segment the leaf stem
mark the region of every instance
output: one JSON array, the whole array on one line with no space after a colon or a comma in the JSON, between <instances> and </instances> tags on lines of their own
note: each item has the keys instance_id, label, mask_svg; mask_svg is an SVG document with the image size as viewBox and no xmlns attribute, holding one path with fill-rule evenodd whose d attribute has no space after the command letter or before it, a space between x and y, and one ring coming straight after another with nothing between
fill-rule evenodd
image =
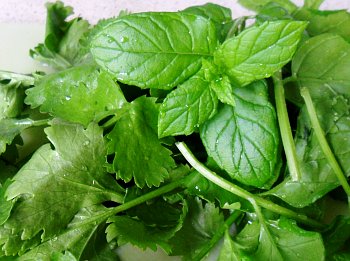
<instances>
[{"instance_id":1,"label":"leaf stem","mask_svg":"<svg viewBox=\"0 0 350 261\"><path fill-rule=\"evenodd\" d=\"M346 193L349 198L350 196L350 187L347 181L347 179L333 153L327 141L323 130L318 119L316 111L309 92L306 87L302 87L300 90L301 95L304 99L312 127L318 140L320 146L325 156L337 177L339 182L343 188Z\"/></svg>"},{"instance_id":2,"label":"leaf stem","mask_svg":"<svg viewBox=\"0 0 350 261\"><path fill-rule=\"evenodd\" d=\"M174 181L155 190L136 198L116 207L113 210L113 214L116 214L141 204L147 201L162 195L171 191L177 188L181 187L185 185L187 180L191 175L192 174L189 175L184 177L178 180Z\"/></svg>"},{"instance_id":3,"label":"leaf stem","mask_svg":"<svg viewBox=\"0 0 350 261\"><path fill-rule=\"evenodd\" d=\"M301 175L299 165L297 158L295 146L291 129L290 124L287 108L285 100L284 90L281 73L280 71L274 74L273 77L275 96L277 115L282 141L286 156L289 170L292 180L296 181L300 180Z\"/></svg>"},{"instance_id":4,"label":"leaf stem","mask_svg":"<svg viewBox=\"0 0 350 261\"><path fill-rule=\"evenodd\" d=\"M214 172L210 170L195 158L195 157L184 142L177 142L176 145L184 157L194 169L195 169L202 175L209 180L215 184L228 191L238 196L251 202L253 200L260 206L278 214L286 216L294 219L302 223L313 227L323 229L324 225L314 220L309 218L305 215L297 213L289 209L285 208L265 199L253 194L230 182L221 177Z\"/></svg>"},{"instance_id":5,"label":"leaf stem","mask_svg":"<svg viewBox=\"0 0 350 261\"><path fill-rule=\"evenodd\" d=\"M205 246L192 260L195 261L199 261L203 259L207 254L217 243L222 237L226 230L230 228L233 223L241 216L242 212L238 210L235 210L225 221L224 225L220 227L220 228L214 235L211 239Z\"/></svg>"},{"instance_id":6,"label":"leaf stem","mask_svg":"<svg viewBox=\"0 0 350 261\"><path fill-rule=\"evenodd\" d=\"M47 118L49 119L34 120L32 122L32 126L36 126L36 127L45 125L49 125L48 124L51 119L52 118Z\"/></svg>"}]
</instances>

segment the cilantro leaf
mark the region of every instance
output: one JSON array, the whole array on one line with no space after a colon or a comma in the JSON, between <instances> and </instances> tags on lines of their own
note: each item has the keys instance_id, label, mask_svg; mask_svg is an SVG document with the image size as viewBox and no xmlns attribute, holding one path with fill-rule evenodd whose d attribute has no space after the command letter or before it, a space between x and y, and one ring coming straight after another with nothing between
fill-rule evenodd
<instances>
[{"instance_id":1,"label":"cilantro leaf","mask_svg":"<svg viewBox=\"0 0 350 261\"><path fill-rule=\"evenodd\" d=\"M231 178L235 179L244 184L258 187L262 187L266 186L268 181L274 180L276 177L275 169L278 161L279 139L275 111L268 99L267 85L264 82L260 81L252 84L246 88L236 88L234 91L236 106L234 107L226 105L212 118L203 125L200 132L201 138L209 156L213 158L219 167L227 171Z\"/></svg>"},{"instance_id":2,"label":"cilantro leaf","mask_svg":"<svg viewBox=\"0 0 350 261\"><path fill-rule=\"evenodd\" d=\"M8 119L0 119L0 154L2 154L6 149L6 145L10 145L17 135L18 135L24 130L30 127L35 125L35 121L34 121L28 118L26 119L6 118Z\"/></svg>"},{"instance_id":3,"label":"cilantro leaf","mask_svg":"<svg viewBox=\"0 0 350 261\"><path fill-rule=\"evenodd\" d=\"M109 140L108 145L108 152L116 154L113 161L113 168L116 173L117 177L122 179L127 182L133 178L139 187L149 186L159 186L169 175L169 171L176 166L169 150L162 145L157 136L157 118L159 107L155 102L155 98L149 98L142 96L131 103L117 121L112 131L106 136Z\"/></svg>"},{"instance_id":4,"label":"cilantro leaf","mask_svg":"<svg viewBox=\"0 0 350 261\"><path fill-rule=\"evenodd\" d=\"M20 235L21 240L29 240L38 236L44 241L52 238L64 229L77 212L82 208L109 200L121 201L121 196L116 192L118 188L112 178L107 175L103 167L105 160L105 146L101 129L95 124L90 124L87 129L77 125L54 121L51 126L45 130L55 149L51 149L49 144L44 145L36 151L32 158L25 164L15 176L12 182L5 192L9 200L17 199L15 207L4 226L11 229L11 234ZM7 243L6 247L11 248Z\"/></svg>"},{"instance_id":5,"label":"cilantro leaf","mask_svg":"<svg viewBox=\"0 0 350 261\"><path fill-rule=\"evenodd\" d=\"M170 135L188 135L192 133L207 120L215 114L217 107L218 100L214 92L209 87L209 82L205 80L204 73L201 69L198 73L179 86L173 91L167 95L160 108L158 123L158 135L162 137Z\"/></svg>"},{"instance_id":6,"label":"cilantro leaf","mask_svg":"<svg viewBox=\"0 0 350 261\"><path fill-rule=\"evenodd\" d=\"M203 247L209 242L214 235L217 230L224 225L224 219L223 215L219 210L213 203L206 203L203 207L202 201L197 198L189 201L189 208L188 213L185 218L183 226L175 235L169 242L172 246L171 255L182 255L184 258L184 260L192 260L192 256L193 257L200 252Z\"/></svg>"},{"instance_id":7,"label":"cilantro leaf","mask_svg":"<svg viewBox=\"0 0 350 261\"><path fill-rule=\"evenodd\" d=\"M66 230L47 241L35 247L18 258L19 261L30 260L34 260L51 261L54 252L57 257L63 258L69 256L77 260L81 260L81 258L90 258L87 260L94 260L90 257L95 257L99 254L104 251L104 248L107 244L104 232L104 227L99 225L106 220L103 218L98 218L99 214L103 217L103 214L107 212L107 208L98 205L94 205L83 209L77 213L73 220L69 224ZM90 242L94 243L94 248L90 249L88 247ZM101 241L97 243L95 238L98 237ZM93 255L88 254L94 251L98 251ZM110 251L111 257L112 259L113 255Z\"/></svg>"},{"instance_id":8,"label":"cilantro leaf","mask_svg":"<svg viewBox=\"0 0 350 261\"><path fill-rule=\"evenodd\" d=\"M216 51L214 55L214 61L231 79L235 83L243 86L257 80L269 77L275 72L283 67L286 63L290 61L297 48L298 43L307 24L305 22L281 20L283 21L276 21L266 22L258 26L254 26L245 30L237 36L226 40Z\"/></svg>"},{"instance_id":9,"label":"cilantro leaf","mask_svg":"<svg viewBox=\"0 0 350 261\"><path fill-rule=\"evenodd\" d=\"M52 74L45 76L32 88L27 90L25 102L33 108L40 107L40 112L47 112L54 116L73 122L81 123L86 126L92 121L97 121L111 113L111 111L121 108L126 101L117 83L112 79L110 75L104 72L99 72L95 66L79 66Z\"/></svg>"},{"instance_id":10,"label":"cilantro leaf","mask_svg":"<svg viewBox=\"0 0 350 261\"><path fill-rule=\"evenodd\" d=\"M67 5L67 7L60 1L53 3L46 3L47 10L46 29L44 44L43 42L30 51L31 57L39 61L47 64L56 69L61 70L72 66L81 63L84 58L80 51L80 40L86 32L88 32L90 26L88 22L79 18L76 18L70 21L66 21L67 17L73 13L73 9Z\"/></svg>"},{"instance_id":11,"label":"cilantro leaf","mask_svg":"<svg viewBox=\"0 0 350 261\"><path fill-rule=\"evenodd\" d=\"M147 88L170 89L183 82L189 77L194 74L200 69L202 57L207 57L212 55L217 45L217 38L214 24L209 20L202 17L184 13L151 13L142 13L123 16L111 21L93 38L91 45L91 52L95 60L102 68L107 70L114 74L121 82L131 85L135 85L142 88ZM181 34L181 39L177 36Z\"/></svg>"}]
</instances>

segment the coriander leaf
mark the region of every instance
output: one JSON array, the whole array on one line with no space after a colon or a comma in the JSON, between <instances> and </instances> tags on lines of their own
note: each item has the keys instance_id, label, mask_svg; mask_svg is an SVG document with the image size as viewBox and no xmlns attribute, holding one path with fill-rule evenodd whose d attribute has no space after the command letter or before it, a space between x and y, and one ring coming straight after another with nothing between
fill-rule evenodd
<instances>
[{"instance_id":1,"label":"coriander leaf","mask_svg":"<svg viewBox=\"0 0 350 261\"><path fill-rule=\"evenodd\" d=\"M43 62L53 67L53 68L61 70L73 66L71 65L79 64L85 58L81 54L79 41L83 38L83 36L89 29L89 23L85 20L78 18L76 18L70 21L66 21L67 17L73 13L73 9L70 7L66 7L62 2L58 1L54 3L46 3L47 11L46 26L45 41L37 46L32 50L30 52L31 57L41 62Z\"/></svg>"},{"instance_id":2,"label":"coriander leaf","mask_svg":"<svg viewBox=\"0 0 350 261\"><path fill-rule=\"evenodd\" d=\"M17 135L18 135L24 130L34 125L35 121L32 120L28 118L29 119L21 119L9 118L7 119L0 119L0 154L2 154L6 149L6 145L10 145Z\"/></svg>"},{"instance_id":3,"label":"coriander leaf","mask_svg":"<svg viewBox=\"0 0 350 261\"><path fill-rule=\"evenodd\" d=\"M21 82L14 80L6 78L2 78L3 75L2 75L0 71L0 101L1 99L0 108L0 119L16 117L21 113L23 105L24 95L24 91L21 87Z\"/></svg>"},{"instance_id":4,"label":"coriander leaf","mask_svg":"<svg viewBox=\"0 0 350 261\"><path fill-rule=\"evenodd\" d=\"M314 9L318 9L320 6L324 1L325 0L304 0L304 7L306 7Z\"/></svg>"},{"instance_id":5,"label":"coriander leaf","mask_svg":"<svg viewBox=\"0 0 350 261\"><path fill-rule=\"evenodd\" d=\"M73 122L82 123L85 127L92 121L97 121L111 113L109 112L121 108L126 101L117 83L112 79L110 75L105 72L99 72L95 66L89 66L85 65L69 69L45 76L32 88L27 90L25 102L33 108L40 107L40 112L47 112L54 116Z\"/></svg>"},{"instance_id":6,"label":"coriander leaf","mask_svg":"<svg viewBox=\"0 0 350 261\"><path fill-rule=\"evenodd\" d=\"M209 87L209 82L205 80L203 70L200 70L197 74L193 76L174 90L168 94L160 107L158 122L158 136L161 137L172 135L188 135L192 133L207 120L215 114L218 102L216 95Z\"/></svg>"},{"instance_id":7,"label":"coriander leaf","mask_svg":"<svg viewBox=\"0 0 350 261\"><path fill-rule=\"evenodd\" d=\"M107 244L104 231L102 228L106 227L99 225L105 221L104 214L108 212L108 209L99 205L94 205L80 210L69 224L68 227L59 234L49 240L44 242L25 253L18 258L18 261L31 260L51 261L54 252L56 256L67 256L67 252L69 252L69 256L76 258L77 261L84 257L90 258L85 260L98 260L100 259L95 259L100 252L99 250L103 250L104 246ZM92 249L88 249L90 242L96 243ZM83 255L87 251L92 253L97 250L93 255ZM95 240L97 236L102 240L98 244ZM98 248L102 247L102 249Z\"/></svg>"},{"instance_id":8,"label":"coriander leaf","mask_svg":"<svg viewBox=\"0 0 350 261\"><path fill-rule=\"evenodd\" d=\"M147 88L170 89L181 83L194 74L200 69L202 57L212 56L218 41L214 24L209 20L199 16L183 13L151 13L145 13L133 14L117 18L106 25L103 28L93 39L91 45L91 52L95 60L102 68L107 70L114 74L121 82L131 85L135 85L142 88Z\"/></svg>"},{"instance_id":9,"label":"coriander leaf","mask_svg":"<svg viewBox=\"0 0 350 261\"><path fill-rule=\"evenodd\" d=\"M261 81L252 84L246 88L234 88L236 107L226 105L212 118L205 123L201 129L200 134L204 145L209 156L213 158L219 167L227 171L231 178L235 179L244 184L259 187L265 187L267 182L275 179L277 175L276 170L279 154L279 146L280 140L277 126L275 110L268 100L268 90L265 82Z\"/></svg>"},{"instance_id":10,"label":"coriander leaf","mask_svg":"<svg viewBox=\"0 0 350 261\"><path fill-rule=\"evenodd\" d=\"M44 241L52 238L65 229L69 222L80 209L109 200L121 202L121 196L118 192L118 187L111 177L106 173L103 166L105 162L105 146L102 134L102 129L95 124L90 124L86 130L79 125L54 121L51 126L45 130L55 149L51 149L49 144L44 145L34 153L32 157L18 172L5 192L8 200L17 199L16 204L9 218L4 225L7 228L11 229L12 234L21 236L21 240L26 240L39 236Z\"/></svg>"},{"instance_id":11,"label":"coriander leaf","mask_svg":"<svg viewBox=\"0 0 350 261\"><path fill-rule=\"evenodd\" d=\"M175 167L175 163L171 155L171 151L163 147L157 136L157 118L159 111L159 107L155 102L155 98L147 98L143 96L133 101L127 108L124 113L118 118L112 131L107 135L108 141L108 151L110 154L114 153L113 168L116 173L117 177L122 179L127 182L133 178L138 187L150 186L159 186L169 175L169 170Z\"/></svg>"},{"instance_id":12,"label":"coriander leaf","mask_svg":"<svg viewBox=\"0 0 350 261\"><path fill-rule=\"evenodd\" d=\"M218 67L222 69L224 73L228 75L235 84L243 86L248 84L256 80L270 77L276 71L280 69L291 60L303 32L307 24L305 22L281 20L282 21L274 21L266 22L258 26L254 26L245 30L237 36L226 40L216 51L214 55L214 61Z\"/></svg>"},{"instance_id":13,"label":"coriander leaf","mask_svg":"<svg viewBox=\"0 0 350 261\"><path fill-rule=\"evenodd\" d=\"M214 22L218 36L220 40L224 40L226 36L223 30L226 24L230 23L232 20L232 14L231 9L212 3L206 3L206 4L198 6L192 6L187 8L180 12L184 12L202 16L205 18L210 19Z\"/></svg>"},{"instance_id":14,"label":"coriander leaf","mask_svg":"<svg viewBox=\"0 0 350 261\"><path fill-rule=\"evenodd\" d=\"M4 224L6 222L10 215L15 202L14 200L10 200L8 201L5 196L5 192L8 187L10 184L11 183L10 180L8 180L2 185L0 185L0 226Z\"/></svg>"},{"instance_id":15,"label":"coriander leaf","mask_svg":"<svg viewBox=\"0 0 350 261\"><path fill-rule=\"evenodd\" d=\"M296 10L297 7L292 1L288 0L272 0L274 1L268 0L238 0L239 4L240 4L248 9L259 12L267 3L274 2L278 4L290 12L290 13Z\"/></svg>"},{"instance_id":16,"label":"coriander leaf","mask_svg":"<svg viewBox=\"0 0 350 261\"><path fill-rule=\"evenodd\" d=\"M157 251L157 245L163 248L162 249L168 253L172 252L168 242L168 241L181 227L185 216L187 212L187 206L185 203L182 208L182 211L177 223L175 225L171 226L164 227L158 224L154 225L149 225L145 224L142 220L132 218L128 216L119 216L111 217L107 222L112 223L106 228L107 238L109 242L116 239L119 245L130 243L144 250L148 248L152 249L153 251ZM157 214L161 216L162 211Z\"/></svg>"},{"instance_id":17,"label":"coriander leaf","mask_svg":"<svg viewBox=\"0 0 350 261\"><path fill-rule=\"evenodd\" d=\"M220 251L217 261L238 261L245 260L244 254L237 249L228 231L228 229L225 233L223 244Z\"/></svg>"},{"instance_id":18,"label":"coriander leaf","mask_svg":"<svg viewBox=\"0 0 350 261\"><path fill-rule=\"evenodd\" d=\"M0 188L2 187L7 180L8 179L13 177L17 172L18 171L17 167L10 165L6 163L1 159L0 160Z\"/></svg>"},{"instance_id":19,"label":"coriander leaf","mask_svg":"<svg viewBox=\"0 0 350 261\"><path fill-rule=\"evenodd\" d=\"M328 11L324 11L308 9L301 9L293 15L297 20L307 20L309 23L306 29L308 33L312 36L320 35L321 34L328 33L337 34L343 37L346 41L350 42L350 13L345 10Z\"/></svg>"},{"instance_id":20,"label":"coriander leaf","mask_svg":"<svg viewBox=\"0 0 350 261\"><path fill-rule=\"evenodd\" d=\"M223 215L219 210L213 203L207 203L203 206L202 202L197 198L194 199L189 201L189 208L188 213L184 221L183 227L171 238L169 242L172 248L170 253L173 255L180 255L184 256L184 260L192 260L192 256L193 257L200 252L203 247L209 242L214 235L216 231L220 229L224 224L224 219Z\"/></svg>"}]
</instances>

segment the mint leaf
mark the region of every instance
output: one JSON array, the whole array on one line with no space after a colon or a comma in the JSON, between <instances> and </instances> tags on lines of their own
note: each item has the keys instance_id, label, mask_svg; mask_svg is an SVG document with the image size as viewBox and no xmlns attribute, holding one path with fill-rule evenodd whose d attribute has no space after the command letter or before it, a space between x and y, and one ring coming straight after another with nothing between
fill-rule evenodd
<instances>
[{"instance_id":1,"label":"mint leaf","mask_svg":"<svg viewBox=\"0 0 350 261\"><path fill-rule=\"evenodd\" d=\"M349 78L348 70L350 62L350 44L345 41L342 37L336 35L324 34L312 38L305 42L300 48L293 59L292 66L293 73L297 80L297 85L302 87L306 86L312 96L322 129L331 148L346 175L350 175L349 155L348 146L350 146L348 137L350 122L348 115L350 109ZM317 139L313 131L305 108L303 108L299 117L295 143L302 173L301 180L295 182L288 178L278 186L273 189L270 193L279 197L290 204L296 207L303 207L312 203L339 185L338 181L323 153L320 147ZM312 65L317 62L317 69Z\"/></svg>"},{"instance_id":2,"label":"mint leaf","mask_svg":"<svg viewBox=\"0 0 350 261\"><path fill-rule=\"evenodd\" d=\"M54 116L73 122L81 123L86 126L92 121L97 121L111 113L109 112L121 108L126 101L117 83L112 79L110 75L104 72L99 72L95 66L87 66L85 65L58 72L44 77L32 88L26 91L27 96L25 102L33 108L40 107L40 111L49 113Z\"/></svg>"},{"instance_id":3,"label":"mint leaf","mask_svg":"<svg viewBox=\"0 0 350 261\"><path fill-rule=\"evenodd\" d=\"M275 169L277 165L279 154L279 134L276 121L276 116L275 111L268 99L267 85L264 82L260 81L252 84L246 88L236 88L234 91L236 106L234 107L226 105L212 118L205 123L201 129L200 135L209 156L213 158L219 167L227 171L231 178L235 179L244 184L259 187L264 187L268 181L274 180L276 177Z\"/></svg>"},{"instance_id":4,"label":"mint leaf","mask_svg":"<svg viewBox=\"0 0 350 261\"><path fill-rule=\"evenodd\" d=\"M112 178L107 175L103 167L105 160L105 147L101 129L96 124L92 124L86 129L79 125L59 122L53 122L51 127L45 130L55 149L51 149L49 144L43 145L19 171L6 191L8 201L16 198L17 202L9 218L3 226L10 229L13 235L20 235L21 240L28 240L38 236L44 241L52 238L66 228L69 222L80 209L109 200L121 201L121 196L117 193L118 188Z\"/></svg>"},{"instance_id":5,"label":"mint leaf","mask_svg":"<svg viewBox=\"0 0 350 261\"><path fill-rule=\"evenodd\" d=\"M312 36L320 35L321 34L328 33L337 34L343 37L346 41L350 42L350 13L345 10L329 11L325 11L306 9L301 9L293 15L297 20L305 20L310 21L307 28L307 32Z\"/></svg>"},{"instance_id":6,"label":"mint leaf","mask_svg":"<svg viewBox=\"0 0 350 261\"><path fill-rule=\"evenodd\" d=\"M18 258L18 261L31 260L37 260L48 261L55 260L54 256L60 260L65 257L76 258L77 261L84 257L89 257L89 256L84 256L85 251L92 252L94 249L99 255L98 247L102 246L107 244L104 231L99 225L106 220L103 218L98 218L99 215L103 216L108 210L102 206L96 205L85 208L78 212L74 218L69 224L67 228L58 235L47 241L46 241L35 247ZM88 248L90 241L95 242L93 250ZM96 237L99 237L101 241L97 243L95 240ZM93 256L90 256L89 261Z\"/></svg>"},{"instance_id":7,"label":"mint leaf","mask_svg":"<svg viewBox=\"0 0 350 261\"><path fill-rule=\"evenodd\" d=\"M217 50L214 55L214 61L231 79L235 83L242 86L246 85L256 80L270 77L276 71L282 68L286 63L290 61L296 49L302 34L307 24L304 22L282 20L284 21L276 21L266 22L258 26L254 26L245 30L237 36L226 40Z\"/></svg>"},{"instance_id":8,"label":"mint leaf","mask_svg":"<svg viewBox=\"0 0 350 261\"><path fill-rule=\"evenodd\" d=\"M180 255L184 256L184 260L193 260L192 257L199 253L204 246L209 242L216 232L218 230L224 225L224 219L223 215L219 210L213 203L207 203L203 206L202 202L197 198L189 201L189 209L182 228L175 235L169 242L172 248L171 253L173 255Z\"/></svg>"},{"instance_id":9,"label":"mint leaf","mask_svg":"<svg viewBox=\"0 0 350 261\"><path fill-rule=\"evenodd\" d=\"M268 0L238 0L239 3L248 9L254 10L255 11L259 11L267 4L271 2L274 2L280 5L290 12L290 13L296 10L297 8L297 7L292 1L288 0L272 0L274 1Z\"/></svg>"},{"instance_id":10,"label":"mint leaf","mask_svg":"<svg viewBox=\"0 0 350 261\"><path fill-rule=\"evenodd\" d=\"M192 6L187 8L180 12L184 12L202 16L205 18L212 20L215 25L218 36L218 38L222 41L226 38L224 27L232 21L232 13L231 9L212 3L206 3L206 4L198 6Z\"/></svg>"},{"instance_id":11,"label":"mint leaf","mask_svg":"<svg viewBox=\"0 0 350 261\"><path fill-rule=\"evenodd\" d=\"M108 151L110 154L114 153L113 168L116 173L117 177L122 179L127 182L134 178L136 184L140 187L149 186L159 186L169 175L169 170L175 167L175 163L171 155L171 151L163 147L157 136L157 116L159 112L159 107L155 102L155 98L147 98L142 96L132 102L127 108L117 121L112 131L106 136L109 140L108 145Z\"/></svg>"},{"instance_id":12,"label":"mint leaf","mask_svg":"<svg viewBox=\"0 0 350 261\"><path fill-rule=\"evenodd\" d=\"M192 133L207 120L215 114L217 107L218 100L214 92L209 87L209 82L205 80L204 73L201 69L198 73L179 86L169 94L168 94L160 107L158 122L158 135L162 137L170 135L188 135Z\"/></svg>"},{"instance_id":13,"label":"mint leaf","mask_svg":"<svg viewBox=\"0 0 350 261\"><path fill-rule=\"evenodd\" d=\"M325 251L322 239L319 233L304 230L298 227L295 222L285 218L280 219L275 221L262 219L260 222L256 221L251 224L247 224L243 231L235 237L233 245L237 247L239 252L240 252L253 260L278 260L285 261L304 260L307 255L308 260L324 260L325 256ZM309 250L313 248L313 252Z\"/></svg>"},{"instance_id":14,"label":"mint leaf","mask_svg":"<svg viewBox=\"0 0 350 261\"><path fill-rule=\"evenodd\" d=\"M133 14L117 18L106 25L103 28L93 39L91 45L91 51L95 60L102 68L107 70L114 74L121 82L143 88L148 88L169 89L183 82L200 69L202 57L207 57L212 55L217 45L217 39L215 27L211 21L199 16L183 13L141 13L139 14ZM181 38L177 37L181 34Z\"/></svg>"}]
</instances>

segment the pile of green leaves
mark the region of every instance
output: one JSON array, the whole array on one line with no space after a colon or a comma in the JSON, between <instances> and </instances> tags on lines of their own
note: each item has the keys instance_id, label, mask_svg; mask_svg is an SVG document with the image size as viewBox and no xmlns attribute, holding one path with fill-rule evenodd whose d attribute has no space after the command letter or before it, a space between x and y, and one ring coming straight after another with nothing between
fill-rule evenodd
<instances>
[{"instance_id":1,"label":"pile of green leaves","mask_svg":"<svg viewBox=\"0 0 350 261\"><path fill-rule=\"evenodd\" d=\"M95 27L82 18L68 19L73 10L59 2L47 4L47 23L45 41L30 51L32 57L51 66L55 72L47 74L37 72L29 75L0 71L0 258L7 260L116 260L119 247L129 243L141 249L162 249L169 255L182 256L184 260L200 260L208 256L214 248L219 249L218 260L350 260L349 178L350 174L350 15L346 10L332 11L318 11L322 0L306 0L302 8L288 1L240 0L241 4L255 11L257 15L233 19L230 9L214 4L195 6L176 12L121 13L118 17L100 21Z\"/></svg>"}]
</instances>

